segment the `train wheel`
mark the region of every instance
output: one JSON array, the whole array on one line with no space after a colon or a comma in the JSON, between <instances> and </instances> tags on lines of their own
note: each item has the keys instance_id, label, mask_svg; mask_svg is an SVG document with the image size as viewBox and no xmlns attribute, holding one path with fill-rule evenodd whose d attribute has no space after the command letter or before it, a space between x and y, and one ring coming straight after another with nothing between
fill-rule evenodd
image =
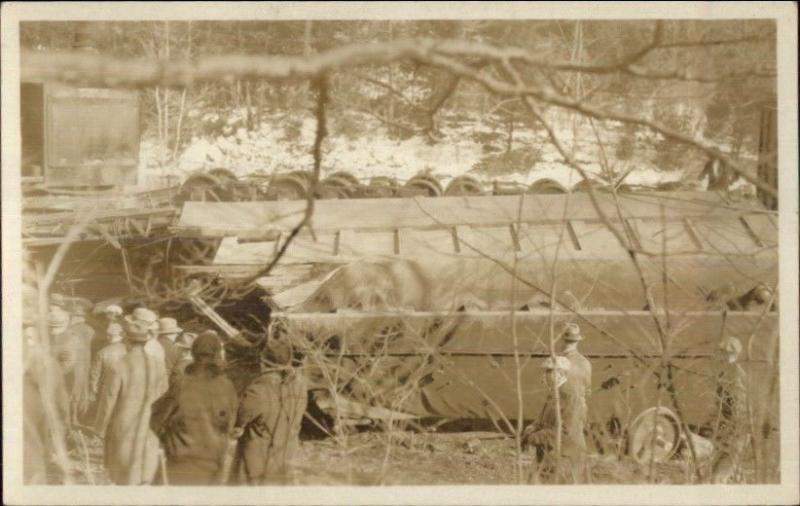
<instances>
[{"instance_id":1,"label":"train wheel","mask_svg":"<svg viewBox=\"0 0 800 506\"><path fill-rule=\"evenodd\" d=\"M674 455L680 443L682 433L676 414L664 407L653 407L645 410L636 417L630 425L628 431L628 453L640 464L645 465L652 461L658 463L667 461Z\"/></svg>"},{"instance_id":2,"label":"train wheel","mask_svg":"<svg viewBox=\"0 0 800 506\"><path fill-rule=\"evenodd\" d=\"M270 183L267 189L266 196L267 200L301 200L306 198L309 184L309 180L305 177L297 172L292 173L276 175Z\"/></svg>"},{"instance_id":3,"label":"train wheel","mask_svg":"<svg viewBox=\"0 0 800 506\"><path fill-rule=\"evenodd\" d=\"M549 194L567 193L567 189L555 180L548 178L544 178L536 181L529 186L527 193L532 194L544 193Z\"/></svg>"},{"instance_id":4,"label":"train wheel","mask_svg":"<svg viewBox=\"0 0 800 506\"><path fill-rule=\"evenodd\" d=\"M584 179L579 182L573 186L572 191L575 192L588 192L590 187L595 190L602 191L607 186L602 183L596 180L588 180Z\"/></svg>"},{"instance_id":5,"label":"train wheel","mask_svg":"<svg viewBox=\"0 0 800 506\"><path fill-rule=\"evenodd\" d=\"M445 190L444 195L448 196L479 195L483 193L483 188L479 181L474 177L467 175L462 175L452 179Z\"/></svg>"},{"instance_id":6,"label":"train wheel","mask_svg":"<svg viewBox=\"0 0 800 506\"><path fill-rule=\"evenodd\" d=\"M321 180L319 194L328 196L323 198L347 198L353 195L360 185L357 179L351 174L344 172L337 172Z\"/></svg>"},{"instance_id":7,"label":"train wheel","mask_svg":"<svg viewBox=\"0 0 800 506\"><path fill-rule=\"evenodd\" d=\"M498 196L507 195L517 195L525 193L525 187L520 184L516 182L500 181L492 181L492 195Z\"/></svg>"},{"instance_id":8,"label":"train wheel","mask_svg":"<svg viewBox=\"0 0 800 506\"><path fill-rule=\"evenodd\" d=\"M321 199L346 199L350 197L350 190L347 188L333 184L322 182L318 188L315 197Z\"/></svg>"},{"instance_id":9,"label":"train wheel","mask_svg":"<svg viewBox=\"0 0 800 506\"><path fill-rule=\"evenodd\" d=\"M289 173L289 174L298 178L304 181L306 188L310 187L311 183L313 179L313 174L311 171L303 170L297 170Z\"/></svg>"},{"instance_id":10,"label":"train wheel","mask_svg":"<svg viewBox=\"0 0 800 506\"><path fill-rule=\"evenodd\" d=\"M356 187L360 185L360 181L353 174L346 171L338 171L329 175L325 180L331 180L335 179L336 181L347 182L349 187Z\"/></svg>"},{"instance_id":11,"label":"train wheel","mask_svg":"<svg viewBox=\"0 0 800 506\"><path fill-rule=\"evenodd\" d=\"M235 183L239 180L235 173L225 168L215 168L208 171L208 174L216 178L220 181L224 183Z\"/></svg>"},{"instance_id":12,"label":"train wheel","mask_svg":"<svg viewBox=\"0 0 800 506\"><path fill-rule=\"evenodd\" d=\"M369 184L365 189L366 196L375 198L394 197L397 193L399 186L395 178L387 176L375 176L370 179Z\"/></svg>"},{"instance_id":13,"label":"train wheel","mask_svg":"<svg viewBox=\"0 0 800 506\"><path fill-rule=\"evenodd\" d=\"M418 174L410 179L404 186L406 189L413 190L421 190L428 194L427 195L432 197L441 196L443 192L441 185L438 180L429 174Z\"/></svg>"},{"instance_id":14,"label":"train wheel","mask_svg":"<svg viewBox=\"0 0 800 506\"><path fill-rule=\"evenodd\" d=\"M217 178L209 174L203 173L196 173L189 176L182 184L180 190L176 196L176 201L179 205L185 202L190 201L221 202L233 200L230 190Z\"/></svg>"}]
</instances>

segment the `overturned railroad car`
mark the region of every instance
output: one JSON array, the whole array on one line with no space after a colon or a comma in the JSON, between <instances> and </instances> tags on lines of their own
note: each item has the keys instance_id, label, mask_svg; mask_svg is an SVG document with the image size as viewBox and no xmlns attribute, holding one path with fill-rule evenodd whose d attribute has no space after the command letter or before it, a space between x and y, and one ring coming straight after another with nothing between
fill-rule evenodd
<instances>
[{"instance_id":1,"label":"overturned railroad car","mask_svg":"<svg viewBox=\"0 0 800 506\"><path fill-rule=\"evenodd\" d=\"M778 325L775 291L778 276L777 215L753 199L733 201L722 192L657 192L615 195L586 193L317 201L313 221L294 238L274 268L257 282L269 293L272 337L290 339L302 353L305 370L328 405L352 413L354 404L365 406L362 415L379 412L394 418L487 419L499 424L538 417L546 396L540 367L565 322L579 323L584 339L580 347L594 367L590 414L595 428L617 433L645 409L661 404L678 413L688 426L701 427L714 417L714 352L722 336L736 336L744 343L743 363L749 379L748 390L756 410L776 409ZM218 241L211 264L174 266L176 275L213 274L231 279L252 277L271 261L303 217L304 201L222 203L186 202L174 231L181 237Z\"/></svg>"}]
</instances>

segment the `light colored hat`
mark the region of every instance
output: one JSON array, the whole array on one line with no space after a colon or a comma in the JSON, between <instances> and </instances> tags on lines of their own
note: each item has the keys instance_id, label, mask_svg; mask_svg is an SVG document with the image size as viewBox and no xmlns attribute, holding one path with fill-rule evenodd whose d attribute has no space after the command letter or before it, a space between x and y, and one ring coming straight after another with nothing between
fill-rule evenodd
<instances>
[{"instance_id":1,"label":"light colored hat","mask_svg":"<svg viewBox=\"0 0 800 506\"><path fill-rule=\"evenodd\" d=\"M564 327L563 334L563 338L567 341L579 341L583 339L580 331L580 327L575 323L567 323Z\"/></svg>"},{"instance_id":2,"label":"light colored hat","mask_svg":"<svg viewBox=\"0 0 800 506\"><path fill-rule=\"evenodd\" d=\"M719 350L727 353L734 354L738 356L742 350L742 344L738 339L734 337L729 336L722 339L719 345Z\"/></svg>"},{"instance_id":3,"label":"light colored hat","mask_svg":"<svg viewBox=\"0 0 800 506\"><path fill-rule=\"evenodd\" d=\"M772 294L771 289L767 285L763 283L759 283L754 290L754 294L759 302L767 302Z\"/></svg>"},{"instance_id":4,"label":"light colored hat","mask_svg":"<svg viewBox=\"0 0 800 506\"><path fill-rule=\"evenodd\" d=\"M165 317L158 320L159 329L158 334L175 334L179 333L184 330L178 326L176 319L168 317Z\"/></svg>"},{"instance_id":5,"label":"light colored hat","mask_svg":"<svg viewBox=\"0 0 800 506\"><path fill-rule=\"evenodd\" d=\"M62 294L58 293L52 293L50 296L50 305L63 308L67 303L66 297Z\"/></svg>"},{"instance_id":6,"label":"light colored hat","mask_svg":"<svg viewBox=\"0 0 800 506\"><path fill-rule=\"evenodd\" d=\"M122 316L123 312L122 308L118 305L114 304L110 304L102 311L107 314L112 314L118 316Z\"/></svg>"},{"instance_id":7,"label":"light colored hat","mask_svg":"<svg viewBox=\"0 0 800 506\"><path fill-rule=\"evenodd\" d=\"M48 325L51 327L61 327L68 326L70 322L70 315L65 311L59 307L55 306L50 310L48 317Z\"/></svg>"},{"instance_id":8,"label":"light colored hat","mask_svg":"<svg viewBox=\"0 0 800 506\"><path fill-rule=\"evenodd\" d=\"M157 315L152 311L146 308L138 308L133 311L133 313L124 317L126 324L137 327L145 332L129 332L128 338L133 341L146 341L149 337L149 331L154 330L158 328Z\"/></svg>"},{"instance_id":9,"label":"light colored hat","mask_svg":"<svg viewBox=\"0 0 800 506\"><path fill-rule=\"evenodd\" d=\"M546 370L551 370L555 369L559 370L568 371L571 365L569 360L565 357L561 356L552 357L554 356L548 356L543 362L542 367Z\"/></svg>"}]
</instances>

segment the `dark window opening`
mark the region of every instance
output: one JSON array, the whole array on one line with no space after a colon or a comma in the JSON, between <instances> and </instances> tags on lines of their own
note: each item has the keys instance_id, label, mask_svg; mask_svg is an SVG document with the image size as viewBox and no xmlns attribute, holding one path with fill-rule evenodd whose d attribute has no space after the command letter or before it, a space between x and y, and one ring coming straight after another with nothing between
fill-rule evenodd
<instances>
[{"instance_id":1,"label":"dark window opening","mask_svg":"<svg viewBox=\"0 0 800 506\"><path fill-rule=\"evenodd\" d=\"M20 88L21 144L22 161L21 172L22 177L39 177L43 175L44 153L44 100L43 85L36 83L22 83Z\"/></svg>"}]
</instances>

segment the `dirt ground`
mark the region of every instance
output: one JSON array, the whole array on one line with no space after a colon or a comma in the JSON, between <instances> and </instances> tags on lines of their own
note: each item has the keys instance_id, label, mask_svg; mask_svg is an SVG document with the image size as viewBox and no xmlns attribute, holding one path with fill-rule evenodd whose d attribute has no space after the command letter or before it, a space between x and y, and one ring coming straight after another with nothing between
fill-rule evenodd
<instances>
[{"instance_id":1,"label":"dirt ground","mask_svg":"<svg viewBox=\"0 0 800 506\"><path fill-rule=\"evenodd\" d=\"M298 465L296 484L408 485L433 485L458 484L481 485L518 484L517 457L514 439L502 435L484 432L474 433L413 433L407 432L390 434L373 432L348 435L346 441L327 440L302 442ZM589 457L591 479L593 483L647 483L646 475L633 460L625 459L621 461L611 456L605 457L595 454ZM685 483L686 465L677 460L655 467L656 483ZM522 473L529 473L532 465L532 454L525 454L522 459Z\"/></svg>"},{"instance_id":2,"label":"dirt ground","mask_svg":"<svg viewBox=\"0 0 800 506\"><path fill-rule=\"evenodd\" d=\"M523 477L520 483L517 468L517 458L514 439L498 433L479 432L444 433L381 432L361 432L333 438L302 441L296 460L296 469L291 485L492 485L528 483L526 476L532 468L532 455L526 453L521 460ZM634 484L638 483L671 484L691 483L690 466L680 457L654 466L652 480L648 468L640 466L633 459L593 453L588 456L591 484ZM78 438L72 438L70 455L75 471L73 475L76 484L110 484L102 464L102 442L94 436L84 435L85 448ZM749 482L753 478L751 470L745 469L741 478ZM705 473L708 469L707 462L700 467Z\"/></svg>"}]
</instances>

